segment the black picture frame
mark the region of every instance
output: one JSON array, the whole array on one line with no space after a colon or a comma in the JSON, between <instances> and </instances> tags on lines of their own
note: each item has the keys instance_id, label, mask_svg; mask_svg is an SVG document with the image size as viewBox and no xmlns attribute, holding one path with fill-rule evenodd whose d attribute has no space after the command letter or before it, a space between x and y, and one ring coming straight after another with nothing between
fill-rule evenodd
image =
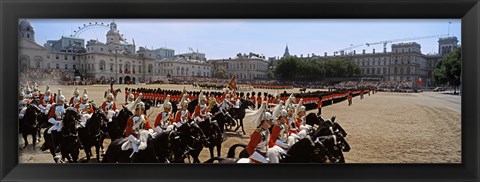
<instances>
[{"instance_id":1,"label":"black picture frame","mask_svg":"<svg viewBox=\"0 0 480 182\"><path fill-rule=\"evenodd\" d=\"M126 181L222 181L230 180L239 181L391 181L452 181L473 182L479 180L479 106L479 49L480 5L477 0L337 0L303 0L299 1L289 0L245 0L241 1L229 0L203 0L199 1L187 0L140 1L130 0L126 1L88 0L83 1L73 0L41 0L35 1L27 0L11 1L1 0L0 7L1 46L0 77L0 132L0 180L5 181ZM78 164L74 165L56 164L18 164L18 139L17 110L13 105L17 103L18 85L18 18L192 18L215 18L228 19L233 18L248 19L257 18L276 19L351 18L356 19L373 18L390 19L405 19L462 18L462 81L463 85L461 102L462 134L462 164L356 164L334 165L297 164L283 165L202 165L192 164L188 165L176 164L163 165L147 164Z\"/></svg>"}]
</instances>

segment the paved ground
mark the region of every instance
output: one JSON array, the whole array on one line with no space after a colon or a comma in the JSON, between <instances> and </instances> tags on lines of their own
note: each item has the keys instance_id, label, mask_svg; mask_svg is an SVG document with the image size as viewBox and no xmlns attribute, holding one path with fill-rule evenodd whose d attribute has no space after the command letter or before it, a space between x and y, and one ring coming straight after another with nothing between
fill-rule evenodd
<instances>
[{"instance_id":1,"label":"paved ground","mask_svg":"<svg viewBox=\"0 0 480 182\"><path fill-rule=\"evenodd\" d=\"M347 101L323 108L323 117L328 118L336 114L338 121L348 133L347 140L352 148L350 152L345 153L346 163L461 163L461 157L461 97L457 95L451 95L433 92L425 92L421 93L379 93L367 96L361 101L358 97L354 98L352 106L348 106ZM222 156L225 157L229 146L238 143L248 143L249 136L255 128L247 116L244 123L247 136L237 132L226 132L227 140L223 143ZM33 151L32 146L19 150L21 163L53 163L52 157L49 153L37 151L40 144L36 146L37 150ZM106 85L87 86L89 97L94 100L97 105L101 104L104 92L109 87ZM182 90L184 85L115 85L115 88L121 88L123 92L125 87L143 87ZM72 94L74 86L51 86L51 90L56 92L57 88L62 88L64 94L68 99ZM208 149L203 149L199 160L204 161L209 158ZM157 108L153 108L149 119L152 123L159 112ZM125 94L121 93L118 99L118 104L123 103ZM276 90L253 90L258 91L274 93ZM19 135L19 148L23 145L23 140ZM286 92L298 92L298 89L291 89ZM189 85L185 85L187 90L194 89ZM106 146L111 142L107 139L104 146ZM79 86L81 93L83 93L83 86ZM84 157L84 151L79 154Z\"/></svg>"}]
</instances>

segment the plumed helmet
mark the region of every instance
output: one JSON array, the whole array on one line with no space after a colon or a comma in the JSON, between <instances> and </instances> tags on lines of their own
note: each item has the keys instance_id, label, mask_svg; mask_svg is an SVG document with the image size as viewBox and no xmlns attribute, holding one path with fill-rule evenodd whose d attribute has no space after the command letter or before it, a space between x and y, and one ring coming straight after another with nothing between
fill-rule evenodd
<instances>
[{"instance_id":1,"label":"plumed helmet","mask_svg":"<svg viewBox=\"0 0 480 182\"><path fill-rule=\"evenodd\" d=\"M135 107L135 110L139 109L139 108L143 110L145 110L145 106L144 102L141 102L141 101L137 103Z\"/></svg>"},{"instance_id":2,"label":"plumed helmet","mask_svg":"<svg viewBox=\"0 0 480 182\"><path fill-rule=\"evenodd\" d=\"M61 102L65 102L65 97L62 95L60 87L58 90L57 99L57 103Z\"/></svg>"},{"instance_id":3,"label":"plumed helmet","mask_svg":"<svg viewBox=\"0 0 480 182\"><path fill-rule=\"evenodd\" d=\"M263 119L264 120L273 120L273 117L271 113L267 111L268 112L264 112Z\"/></svg>"},{"instance_id":4,"label":"plumed helmet","mask_svg":"<svg viewBox=\"0 0 480 182\"><path fill-rule=\"evenodd\" d=\"M207 99L205 95L202 95L200 98L201 102L203 100L207 101Z\"/></svg>"},{"instance_id":5,"label":"plumed helmet","mask_svg":"<svg viewBox=\"0 0 480 182\"><path fill-rule=\"evenodd\" d=\"M87 90L88 89L84 88L83 96L82 99L85 100L83 101L88 100Z\"/></svg>"},{"instance_id":6,"label":"plumed helmet","mask_svg":"<svg viewBox=\"0 0 480 182\"><path fill-rule=\"evenodd\" d=\"M304 106L300 106L299 108L299 112L306 112L306 107Z\"/></svg>"},{"instance_id":7,"label":"plumed helmet","mask_svg":"<svg viewBox=\"0 0 480 182\"><path fill-rule=\"evenodd\" d=\"M28 85L26 91L28 93L32 92L32 90Z\"/></svg>"},{"instance_id":8,"label":"plumed helmet","mask_svg":"<svg viewBox=\"0 0 480 182\"><path fill-rule=\"evenodd\" d=\"M168 102L168 101L164 103L163 107L166 108L172 108L172 106L171 102Z\"/></svg>"},{"instance_id":9,"label":"plumed helmet","mask_svg":"<svg viewBox=\"0 0 480 182\"><path fill-rule=\"evenodd\" d=\"M188 99L186 99L181 102L181 106L188 106L189 102Z\"/></svg>"},{"instance_id":10,"label":"plumed helmet","mask_svg":"<svg viewBox=\"0 0 480 182\"><path fill-rule=\"evenodd\" d=\"M133 94L129 94L128 99L134 99L134 95Z\"/></svg>"},{"instance_id":11,"label":"plumed helmet","mask_svg":"<svg viewBox=\"0 0 480 182\"><path fill-rule=\"evenodd\" d=\"M107 100L108 98L113 99L114 99L114 97L112 93L108 93L106 96Z\"/></svg>"},{"instance_id":12,"label":"plumed helmet","mask_svg":"<svg viewBox=\"0 0 480 182\"><path fill-rule=\"evenodd\" d=\"M279 117L283 117L282 116L286 117L288 114L287 110L283 109L280 111L280 113Z\"/></svg>"},{"instance_id":13,"label":"plumed helmet","mask_svg":"<svg viewBox=\"0 0 480 182\"><path fill-rule=\"evenodd\" d=\"M74 91L73 93L74 95L79 94L80 94L78 88L78 86L77 86Z\"/></svg>"}]
</instances>

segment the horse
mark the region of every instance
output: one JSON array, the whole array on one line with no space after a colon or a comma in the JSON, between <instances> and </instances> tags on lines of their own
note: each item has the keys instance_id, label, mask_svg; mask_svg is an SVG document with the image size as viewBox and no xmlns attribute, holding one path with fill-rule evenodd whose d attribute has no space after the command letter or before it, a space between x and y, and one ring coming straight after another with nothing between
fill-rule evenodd
<instances>
[{"instance_id":1,"label":"horse","mask_svg":"<svg viewBox=\"0 0 480 182\"><path fill-rule=\"evenodd\" d=\"M282 155L280 163L325 163L329 152L328 148L322 143L318 140L312 140L309 136L300 140L290 147L286 154ZM242 158L246 158L250 156L241 153L246 153L246 149L243 149L239 156L241 158L234 158L235 152L236 147L246 147L246 144L235 144L229 148L229 152L228 153L227 158L217 157L211 158L203 163L212 163L217 160L220 163L237 163ZM329 142L330 141L322 140L325 142Z\"/></svg>"},{"instance_id":2,"label":"horse","mask_svg":"<svg viewBox=\"0 0 480 182\"><path fill-rule=\"evenodd\" d=\"M129 117L133 115L133 112L129 110L130 109L122 105L122 108L116 115L112 117L112 122L108 122L106 128L104 128L108 134L111 140L112 141L124 137L124 133L127 123ZM100 140L103 141L104 137Z\"/></svg>"},{"instance_id":3,"label":"horse","mask_svg":"<svg viewBox=\"0 0 480 182\"><path fill-rule=\"evenodd\" d=\"M223 141L223 133L221 128L224 127L227 118L220 112L218 112L218 106L213 106L212 109L216 114L214 115L208 120L198 123L199 126L207 137L208 145L204 146L209 148L210 154L210 155L213 159L214 155L214 147L218 148L217 149L217 156L220 156L221 150L221 145Z\"/></svg>"},{"instance_id":4,"label":"horse","mask_svg":"<svg viewBox=\"0 0 480 182\"><path fill-rule=\"evenodd\" d=\"M107 121L107 119L104 113L98 108L93 105L92 105L94 109L94 113L93 113L91 118L87 120L86 125L85 127L78 128L78 135L80 140L83 145L87 160L83 162L87 162L89 161L91 156L92 156L91 147L94 146L95 148L96 153L97 161L100 161L100 150L103 146L104 132L103 134L102 128L105 124Z\"/></svg>"},{"instance_id":5,"label":"horse","mask_svg":"<svg viewBox=\"0 0 480 182\"><path fill-rule=\"evenodd\" d=\"M22 148L26 148L28 145L27 137L28 135L32 135L33 150L35 150L35 146L37 141L37 134L39 129L37 127L37 121L40 115L42 114L40 109L36 106L34 104L30 104L29 106L28 104L24 117L21 119L19 119L19 134L21 133L23 137L24 141L24 147Z\"/></svg>"},{"instance_id":6,"label":"horse","mask_svg":"<svg viewBox=\"0 0 480 182\"><path fill-rule=\"evenodd\" d=\"M117 98L118 93L122 93L120 88L115 89L117 90L111 91L109 91L113 94L114 98L115 103L117 101L116 97ZM104 94L104 99L108 93L108 91L105 91Z\"/></svg>"},{"instance_id":7,"label":"horse","mask_svg":"<svg viewBox=\"0 0 480 182\"><path fill-rule=\"evenodd\" d=\"M232 114L232 116L237 123L236 124L237 126L234 131L235 133L241 127L244 136L246 134L243 124L243 119L245 118L245 114L246 114L245 110L249 108L253 108L254 106L254 104L249 100L241 98L240 101L240 108L232 108L230 109ZM231 124L230 126L232 126Z\"/></svg>"},{"instance_id":8,"label":"horse","mask_svg":"<svg viewBox=\"0 0 480 182\"><path fill-rule=\"evenodd\" d=\"M312 137L326 136L327 135L337 134L343 137L346 137L347 135L346 131L343 128L338 122L335 122L336 118L336 116L331 116L333 117L329 120L323 120L322 118L316 117L312 117L316 114L310 113L307 117L306 119L308 124L309 123L318 125L318 129L316 130L312 133Z\"/></svg>"},{"instance_id":9,"label":"horse","mask_svg":"<svg viewBox=\"0 0 480 182\"><path fill-rule=\"evenodd\" d=\"M81 116L75 108L69 107L71 108L67 108L63 121L63 127L61 132L60 150L62 157L62 159L67 158L68 162L72 162L76 163L78 161L79 149L78 143L77 124L78 123L80 122Z\"/></svg>"},{"instance_id":10,"label":"horse","mask_svg":"<svg viewBox=\"0 0 480 182\"><path fill-rule=\"evenodd\" d=\"M198 128L189 126L188 124L185 124L173 131L161 133L149 138L147 142L147 148L136 153L135 160L131 159L130 156L133 151L132 149L124 150L121 149L122 144L129 141L125 138L120 138L113 141L108 147L105 155L103 158L102 163L141 163L145 162L150 163L154 162L167 163L175 162L176 163L183 163L185 158L189 155L195 155L193 150L198 150L197 159L198 161L198 155L202 148L195 148L195 143L199 140L195 136L199 133Z\"/></svg>"}]
</instances>

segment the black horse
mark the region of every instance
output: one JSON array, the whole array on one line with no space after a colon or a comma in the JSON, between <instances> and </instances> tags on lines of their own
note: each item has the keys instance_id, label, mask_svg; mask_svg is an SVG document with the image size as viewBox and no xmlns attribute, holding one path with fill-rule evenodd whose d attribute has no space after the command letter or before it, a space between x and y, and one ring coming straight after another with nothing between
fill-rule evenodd
<instances>
[{"instance_id":1,"label":"black horse","mask_svg":"<svg viewBox=\"0 0 480 182\"><path fill-rule=\"evenodd\" d=\"M70 107L66 109L65 115L62 121L63 126L59 138L60 145L59 145L62 158L62 160L66 158L70 163L76 163L78 160L79 152L79 148L77 140L78 138L76 125L80 122L81 116L74 108Z\"/></svg>"},{"instance_id":2,"label":"black horse","mask_svg":"<svg viewBox=\"0 0 480 182\"><path fill-rule=\"evenodd\" d=\"M106 128L104 128L108 134L112 142L120 138L124 138L124 133L127 123L129 117L133 115L133 112L128 109L127 107L123 106L122 105L122 109L112 118L112 122L108 122L106 126ZM102 143L105 137L102 137L101 139Z\"/></svg>"},{"instance_id":3,"label":"black horse","mask_svg":"<svg viewBox=\"0 0 480 182\"><path fill-rule=\"evenodd\" d=\"M224 120L229 119L229 118L225 116L220 112L216 112L216 114L214 115L208 120L198 123L198 124L206 136L207 138L208 143L209 144L204 147L208 147L210 152L210 155L213 159L214 155L214 149L216 146L217 152L217 156L220 156L221 150L221 145L223 141L223 133L221 128L224 127L226 121ZM215 106L211 109L214 111L218 110L218 106Z\"/></svg>"},{"instance_id":4,"label":"black horse","mask_svg":"<svg viewBox=\"0 0 480 182\"><path fill-rule=\"evenodd\" d=\"M280 163L325 163L329 152L328 148L322 143L317 140L312 140L309 136L300 140L290 147L290 148L285 155L282 155L282 160L281 158ZM247 145L241 144L236 144L231 147L228 154L227 158L215 157L208 160L203 163L212 163L217 160L220 163L237 163L239 159L237 158L233 158L235 154L235 148L240 147L244 147ZM240 153L239 157L244 158L248 158L248 152L245 157L245 149Z\"/></svg>"},{"instance_id":5,"label":"black horse","mask_svg":"<svg viewBox=\"0 0 480 182\"><path fill-rule=\"evenodd\" d=\"M83 162L87 162L89 161L92 154L91 147L95 146L97 161L100 161L100 148L101 148L103 144L104 134L102 130L101 130L103 125L104 126L107 121L107 119L104 113L100 110L94 106L92 105L94 109L94 112L89 120L87 120L86 125L85 127L78 128L78 135L80 140L83 145L86 155L87 160Z\"/></svg>"},{"instance_id":6,"label":"black horse","mask_svg":"<svg viewBox=\"0 0 480 182\"><path fill-rule=\"evenodd\" d=\"M28 105L23 118L19 120L19 134L21 133L23 137L24 141L24 147L22 148L26 148L28 145L27 137L28 135L32 135L33 150L34 149L35 151L35 145L36 145L38 129L37 126L37 121L41 114L41 110L36 106L33 104L29 104L31 105Z\"/></svg>"},{"instance_id":7,"label":"black horse","mask_svg":"<svg viewBox=\"0 0 480 182\"><path fill-rule=\"evenodd\" d=\"M349 152L351 148L347 141L346 141L344 137L343 137L337 133L336 134L324 136L321 136L317 138L316 143L320 143L325 146L325 147L328 151L328 155L327 156L330 163L345 163L345 159L343 153L344 152Z\"/></svg>"},{"instance_id":8,"label":"black horse","mask_svg":"<svg viewBox=\"0 0 480 182\"><path fill-rule=\"evenodd\" d=\"M129 158L133 151L132 149L122 150L121 147L124 143L128 141L126 138L120 138L115 140L110 144L102 161L104 163L154 163L158 162L163 163L169 163L173 162L178 163L183 163L185 158L190 154L194 159L198 160L198 155L202 149L203 145L198 137L199 133L199 128L190 126L187 123L178 128L174 131L158 134L153 138L149 137L147 144L147 148L136 153L134 159Z\"/></svg>"},{"instance_id":9,"label":"black horse","mask_svg":"<svg viewBox=\"0 0 480 182\"><path fill-rule=\"evenodd\" d=\"M237 123L234 125L238 126L232 131L236 131L235 132L241 127L244 136L247 133L244 131L243 120L245 117L246 112L244 111L250 107L253 108L254 106L254 104L249 100L248 100L241 98L240 101L240 108L231 108L229 113L231 113L231 115ZM232 125L231 125L229 126L234 126Z\"/></svg>"},{"instance_id":10,"label":"black horse","mask_svg":"<svg viewBox=\"0 0 480 182\"><path fill-rule=\"evenodd\" d=\"M346 131L343 128L338 122L335 122L336 118L334 115L330 120L323 120L322 118L318 117L313 113L311 113L307 115L306 122L307 123L314 124L318 125L318 129L312 133L312 138L329 135L336 134L337 134L343 137L346 137L347 135Z\"/></svg>"}]
</instances>

